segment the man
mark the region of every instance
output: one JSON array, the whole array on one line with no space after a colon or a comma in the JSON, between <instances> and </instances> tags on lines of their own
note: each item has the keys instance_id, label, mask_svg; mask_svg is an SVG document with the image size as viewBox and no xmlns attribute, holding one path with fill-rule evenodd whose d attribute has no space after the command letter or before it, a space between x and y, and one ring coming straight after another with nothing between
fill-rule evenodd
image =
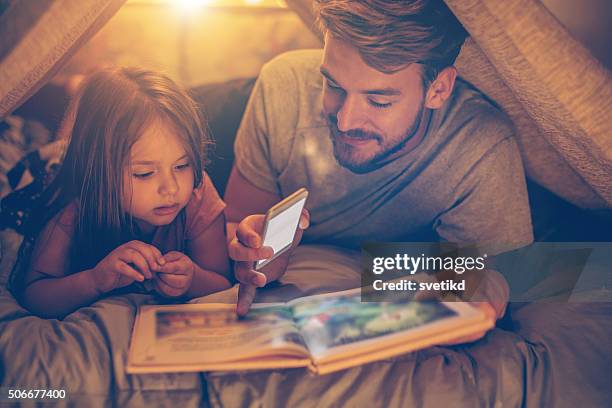
<instances>
[{"instance_id":1,"label":"man","mask_svg":"<svg viewBox=\"0 0 612 408\"><path fill-rule=\"evenodd\" d=\"M235 274L240 283L238 314L247 313L256 289L283 275L292 253L286 253L259 272L251 270L253 261L271 256L271 249L261 247L262 216L269 207L301 186L311 192L300 226L308 230L297 232L294 247L300 242L358 248L363 241L444 241L481 244L487 248L511 249L529 244L533 239L523 168L509 119L475 90L458 78L453 64L465 37L465 31L441 0L386 1L364 1L317 0L317 13L325 34L324 51L297 51L277 57L263 68L248 105L235 144L236 161L226 190L229 248L230 256L236 261ZM484 310L500 318L507 301L507 287L500 275L492 272Z\"/></svg>"}]
</instances>

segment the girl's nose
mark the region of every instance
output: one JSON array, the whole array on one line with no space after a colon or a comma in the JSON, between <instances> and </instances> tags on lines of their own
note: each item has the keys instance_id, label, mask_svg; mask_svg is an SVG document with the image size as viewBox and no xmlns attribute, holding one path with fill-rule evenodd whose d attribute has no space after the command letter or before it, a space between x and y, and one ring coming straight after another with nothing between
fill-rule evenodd
<instances>
[{"instance_id":1,"label":"girl's nose","mask_svg":"<svg viewBox=\"0 0 612 408\"><path fill-rule=\"evenodd\" d=\"M162 182L159 190L162 195L173 195L177 193L179 187L176 178L174 174L168 174L162 176Z\"/></svg>"}]
</instances>

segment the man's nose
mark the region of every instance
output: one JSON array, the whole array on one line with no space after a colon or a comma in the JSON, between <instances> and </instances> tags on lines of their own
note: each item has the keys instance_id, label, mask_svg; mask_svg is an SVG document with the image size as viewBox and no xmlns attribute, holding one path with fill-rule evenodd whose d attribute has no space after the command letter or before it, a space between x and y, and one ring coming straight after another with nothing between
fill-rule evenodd
<instances>
[{"instance_id":1,"label":"man's nose","mask_svg":"<svg viewBox=\"0 0 612 408\"><path fill-rule=\"evenodd\" d=\"M355 97L347 96L344 100L342 105L340 109L337 114L337 126L340 131L345 132L356 129L360 128L363 120L361 110L359 105L359 101Z\"/></svg>"},{"instance_id":2,"label":"man's nose","mask_svg":"<svg viewBox=\"0 0 612 408\"><path fill-rule=\"evenodd\" d=\"M179 187L174 172L169 172L171 173L166 173L162 174L162 178L159 190L162 195L173 195L177 193Z\"/></svg>"}]
</instances>

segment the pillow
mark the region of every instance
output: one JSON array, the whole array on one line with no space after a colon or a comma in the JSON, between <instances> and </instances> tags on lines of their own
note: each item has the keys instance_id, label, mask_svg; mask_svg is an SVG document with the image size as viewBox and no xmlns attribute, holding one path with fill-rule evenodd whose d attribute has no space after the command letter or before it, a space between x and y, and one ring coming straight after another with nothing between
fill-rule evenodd
<instances>
[{"instance_id":1,"label":"pillow","mask_svg":"<svg viewBox=\"0 0 612 408\"><path fill-rule=\"evenodd\" d=\"M256 78L244 78L231 80L219 83L206 84L190 89L190 94L200 106L209 129L214 143L210 148L207 157L206 169L218 192L223 196L225 188L232 167L234 155L233 149L234 141L239 125Z\"/></svg>"}]
</instances>

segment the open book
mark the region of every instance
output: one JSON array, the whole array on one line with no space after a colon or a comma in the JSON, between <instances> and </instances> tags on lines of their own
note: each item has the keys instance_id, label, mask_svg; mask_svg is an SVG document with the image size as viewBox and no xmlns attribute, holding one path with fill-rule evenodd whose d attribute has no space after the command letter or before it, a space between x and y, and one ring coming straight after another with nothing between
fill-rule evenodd
<instances>
[{"instance_id":1,"label":"open book","mask_svg":"<svg viewBox=\"0 0 612 408\"><path fill-rule=\"evenodd\" d=\"M287 303L256 304L244 319L236 317L234 305L221 304L148 305L140 308L133 331L127 366L128 373L174 372L185 371L215 371L307 367L317 373L322 374L420 349L491 328L494 322L477 309L465 303L456 302L442 303L434 301L420 302L403 299L386 302L361 302L360 289L299 298Z\"/></svg>"}]
</instances>

